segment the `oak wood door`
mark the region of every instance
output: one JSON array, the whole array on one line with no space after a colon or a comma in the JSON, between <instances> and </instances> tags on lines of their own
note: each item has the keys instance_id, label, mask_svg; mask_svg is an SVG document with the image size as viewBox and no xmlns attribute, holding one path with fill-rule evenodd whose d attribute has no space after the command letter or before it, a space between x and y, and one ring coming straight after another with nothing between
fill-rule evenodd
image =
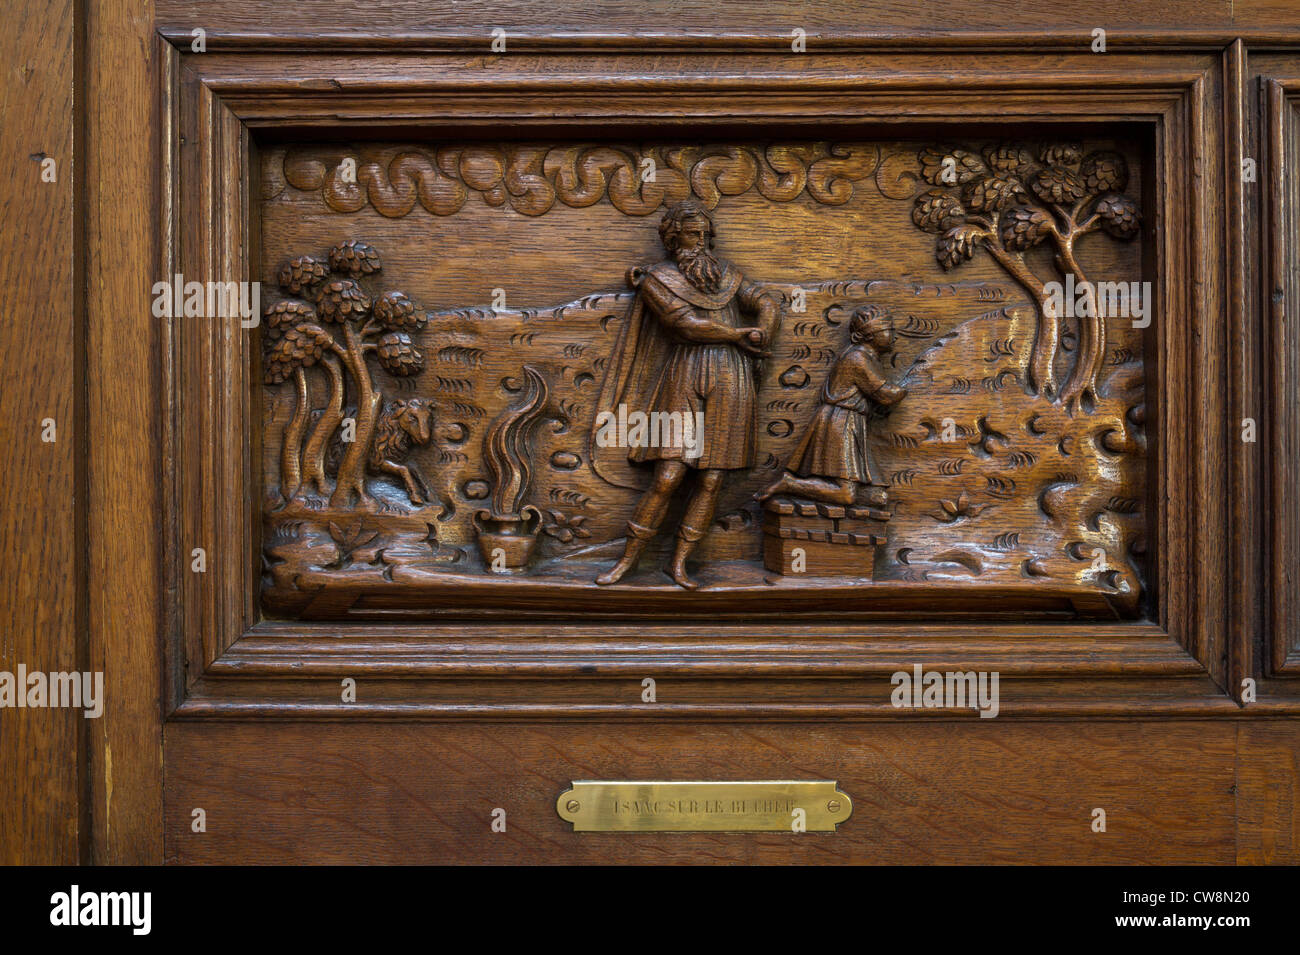
<instances>
[{"instance_id":1,"label":"oak wood door","mask_svg":"<svg viewBox=\"0 0 1300 955\"><path fill-rule=\"evenodd\" d=\"M87 855L108 862L1279 862L1296 860L1297 647L1288 545L1300 520L1286 480L1295 467L1294 333L1285 310L1295 295L1295 32L1284 11L1163 6L1083 25L1046 5L969 4L964 28L945 33L877 4L882 30L864 31L859 10L685 12L672 4L583 11L459 4L433 24L423 9L166 3L144 12L107 2L87 11L86 76L126 78L124 95L92 87L85 115L84 202L87 666L105 670L114 702L85 741ZM558 796L576 780L835 780L854 810L834 832L576 833L555 809Z\"/></svg>"}]
</instances>

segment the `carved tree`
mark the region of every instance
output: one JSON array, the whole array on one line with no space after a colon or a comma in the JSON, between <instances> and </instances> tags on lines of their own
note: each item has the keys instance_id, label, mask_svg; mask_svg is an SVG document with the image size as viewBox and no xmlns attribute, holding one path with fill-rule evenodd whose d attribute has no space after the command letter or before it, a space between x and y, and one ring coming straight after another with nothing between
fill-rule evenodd
<instances>
[{"instance_id":1,"label":"carved tree","mask_svg":"<svg viewBox=\"0 0 1300 955\"><path fill-rule=\"evenodd\" d=\"M265 312L266 381L272 384L281 384L292 374L296 390L294 415L284 431L281 455L281 493L286 502L297 494L302 484L301 461L302 442L310 415L308 383L305 370L318 363L332 344L332 337L318 325L315 309L306 302L287 300L273 303Z\"/></svg>"},{"instance_id":2,"label":"carved tree","mask_svg":"<svg viewBox=\"0 0 1300 955\"><path fill-rule=\"evenodd\" d=\"M424 359L406 332L422 328L427 318L402 291L386 291L374 300L359 282L382 271L378 251L363 243L351 239L329 250L328 266L308 255L293 260L283 267L278 280L285 293L303 297L274 303L265 311L268 348L267 383L278 384L294 373L298 396L294 417L286 428L282 450L282 494L286 500L309 489L330 497L330 507L345 508L367 498L364 483L365 466L382 397L374 387L367 360L372 355L391 374L404 377L420 373ZM353 440L348 443L331 493L325 473L325 458L329 438L343 422L344 368L352 383L357 409ZM309 413L305 369L319 363L327 370L330 390L329 398L304 448L300 448Z\"/></svg>"},{"instance_id":3,"label":"carved tree","mask_svg":"<svg viewBox=\"0 0 1300 955\"><path fill-rule=\"evenodd\" d=\"M1083 157L1080 145L1051 143L1041 147L1036 158L1026 147L1005 143L985 150L983 158L967 150L921 150L922 179L936 187L917 195L911 216L918 227L938 235L936 257L946 271L972 258L980 246L1028 293L1038 308L1038 324L1026 381L1030 392L1056 399L1071 412L1078 403L1096 401L1097 378L1105 355L1105 327L1095 295L1089 313L1081 316L1077 360L1066 384L1057 395L1055 364L1059 348L1060 318L1049 305L1045 285L1024 260L1024 252L1050 238L1054 248L1054 265L1062 278L1073 273L1076 288L1088 282L1075 256L1075 244L1081 237L1100 228L1122 241L1134 238L1139 230L1139 214L1134 200L1122 194L1129 180L1125 159L1114 152L1098 151Z\"/></svg>"}]
</instances>

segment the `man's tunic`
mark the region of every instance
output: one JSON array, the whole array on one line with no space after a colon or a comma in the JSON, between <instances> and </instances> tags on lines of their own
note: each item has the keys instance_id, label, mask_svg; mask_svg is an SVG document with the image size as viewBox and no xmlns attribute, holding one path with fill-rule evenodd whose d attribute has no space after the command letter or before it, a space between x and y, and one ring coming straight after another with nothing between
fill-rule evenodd
<instances>
[{"instance_id":1,"label":"man's tunic","mask_svg":"<svg viewBox=\"0 0 1300 955\"><path fill-rule=\"evenodd\" d=\"M680 460L699 469L742 469L754 466L756 414L755 359L735 344L693 341L680 323L690 316L733 328L747 327L741 308L753 313L758 307L759 289L728 264L716 293L696 289L672 263L662 262L651 268L639 288L645 305L655 315L669 342L668 355L652 391L647 411L692 416L691 421L702 421L702 433L696 436L698 457L685 447L636 447L629 456L634 463L664 459Z\"/></svg>"}]
</instances>

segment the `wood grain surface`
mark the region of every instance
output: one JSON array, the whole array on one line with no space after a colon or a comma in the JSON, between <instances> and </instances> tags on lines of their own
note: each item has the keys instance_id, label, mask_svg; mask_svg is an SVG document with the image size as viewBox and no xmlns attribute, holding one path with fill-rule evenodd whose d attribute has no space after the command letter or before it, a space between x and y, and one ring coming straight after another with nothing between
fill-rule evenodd
<instances>
[{"instance_id":1,"label":"wood grain surface","mask_svg":"<svg viewBox=\"0 0 1300 955\"><path fill-rule=\"evenodd\" d=\"M87 32L97 39L87 47L86 71L92 79L86 105L86 305L88 354L93 356L87 383L88 476L87 497L89 563L85 584L88 600L90 641L89 668L105 672L106 709L91 731L90 765L94 783L90 801L94 862L144 862L158 858L160 798L162 622L169 609L160 574L163 538L154 531L166 521L160 491L164 469L161 437L161 327L152 316L150 276L160 274L158 250L166 225L158 214L158 92L163 48L152 35L152 5L111 1L87 5Z\"/></svg>"},{"instance_id":2,"label":"wood grain surface","mask_svg":"<svg viewBox=\"0 0 1300 955\"><path fill-rule=\"evenodd\" d=\"M1075 8L1023 3L1015 0L963 0L945 5L941 17L932 9L902 0L871 3L869 16L852 0L839 0L793 7L773 0L753 3L736 0L686 6L669 0L619 0L594 6L570 0L560 3L531 0L503 5L484 0L467 0L438 8L436 14L417 0L387 0L366 5L364 18L330 0L308 0L290 6L243 2L197 3L192 0L163 0L158 4L160 24L182 28L211 24L213 29L265 34L342 33L379 37L386 33L489 32L493 26L537 33L582 32L605 34L763 33L787 36L797 26L817 35L870 34L903 34L932 42L935 34L1007 33L1016 30L1072 34L1086 38L1094 27L1148 34L1263 29L1285 30L1295 25L1294 10L1283 0L1212 1L1164 0L1137 5L1121 0L1107 0Z\"/></svg>"},{"instance_id":3,"label":"wood grain surface","mask_svg":"<svg viewBox=\"0 0 1300 955\"><path fill-rule=\"evenodd\" d=\"M1300 736L1295 723L1282 723L1244 724L1239 726L1237 742L1237 863L1250 865L1277 864L1300 865Z\"/></svg>"},{"instance_id":4,"label":"wood grain surface","mask_svg":"<svg viewBox=\"0 0 1300 955\"><path fill-rule=\"evenodd\" d=\"M1041 723L1014 726L989 719L984 725L863 727L822 723L775 726L478 725L431 726L168 726L166 795L167 861L179 863L631 863L654 864L773 863L1007 863L1028 861L1065 864L1226 863L1234 860L1234 728L1203 723ZM555 798L575 779L833 779L854 801L853 817L833 834L574 834L555 812ZM491 812L506 809L507 832L491 832ZM207 832L191 832L193 809L205 809ZM1090 829L1095 808L1106 810L1106 833Z\"/></svg>"},{"instance_id":5,"label":"wood grain surface","mask_svg":"<svg viewBox=\"0 0 1300 955\"><path fill-rule=\"evenodd\" d=\"M0 517L0 576L5 620L0 629L0 671L70 672L84 669L78 636L85 631L78 580L83 569L74 542L84 534L79 489L84 459L79 387L82 380L73 206L77 183L72 86L75 24L71 0L46 5L22 4L0 37L0 57L6 76L0 88L0 142L5 143L0 169L0 352L11 364L0 397L0 444L7 449L5 469L9 493ZM6 709L0 713L0 862L65 865L78 861L84 834L80 792L81 739L88 721L75 709ZM54 160L55 182L42 181L43 161Z\"/></svg>"}]
</instances>

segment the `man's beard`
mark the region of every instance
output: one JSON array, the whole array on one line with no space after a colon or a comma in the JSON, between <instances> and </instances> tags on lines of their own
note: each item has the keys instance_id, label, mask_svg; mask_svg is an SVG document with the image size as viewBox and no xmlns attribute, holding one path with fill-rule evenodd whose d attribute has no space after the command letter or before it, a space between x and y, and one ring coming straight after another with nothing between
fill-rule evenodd
<instances>
[{"instance_id":1,"label":"man's beard","mask_svg":"<svg viewBox=\"0 0 1300 955\"><path fill-rule=\"evenodd\" d=\"M720 286L723 271L719 262L706 248L693 250L679 249L675 256L677 267L692 285L704 292L717 292Z\"/></svg>"}]
</instances>

